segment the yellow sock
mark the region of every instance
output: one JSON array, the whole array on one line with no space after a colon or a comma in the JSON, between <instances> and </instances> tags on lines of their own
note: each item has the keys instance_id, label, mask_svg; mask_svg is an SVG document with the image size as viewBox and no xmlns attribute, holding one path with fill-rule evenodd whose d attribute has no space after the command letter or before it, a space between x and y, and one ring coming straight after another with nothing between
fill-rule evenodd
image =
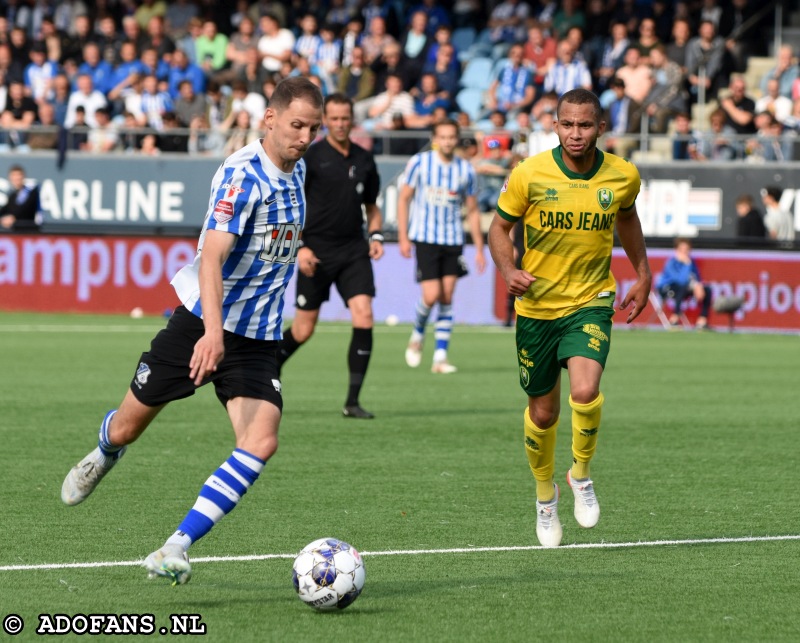
<instances>
[{"instance_id":1,"label":"yellow sock","mask_svg":"<svg viewBox=\"0 0 800 643\"><path fill-rule=\"evenodd\" d=\"M524 414L525 447L530 467L536 481L537 499L541 502L551 501L555 495L553 480L554 466L554 456L556 441L558 421L546 429L540 429L531 421L528 408L526 408Z\"/></svg>"},{"instance_id":2,"label":"yellow sock","mask_svg":"<svg viewBox=\"0 0 800 643\"><path fill-rule=\"evenodd\" d=\"M601 392L596 399L587 404L575 403L570 395L569 403L573 410L572 415L572 430L573 438L572 442L573 462L571 473L572 478L577 479L590 478L590 462L595 453L604 397Z\"/></svg>"}]
</instances>

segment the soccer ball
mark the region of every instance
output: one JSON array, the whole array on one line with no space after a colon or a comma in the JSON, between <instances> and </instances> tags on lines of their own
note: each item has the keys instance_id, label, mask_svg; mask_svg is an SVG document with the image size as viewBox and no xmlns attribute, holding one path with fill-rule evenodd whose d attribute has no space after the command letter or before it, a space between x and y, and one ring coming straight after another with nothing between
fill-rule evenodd
<instances>
[{"instance_id":1,"label":"soccer ball","mask_svg":"<svg viewBox=\"0 0 800 643\"><path fill-rule=\"evenodd\" d=\"M357 550L347 543L334 538L323 538L311 542L300 551L293 564L293 585L300 599L313 608L319 610L343 609L352 604L361 593L365 580L365 566Z\"/></svg>"}]
</instances>

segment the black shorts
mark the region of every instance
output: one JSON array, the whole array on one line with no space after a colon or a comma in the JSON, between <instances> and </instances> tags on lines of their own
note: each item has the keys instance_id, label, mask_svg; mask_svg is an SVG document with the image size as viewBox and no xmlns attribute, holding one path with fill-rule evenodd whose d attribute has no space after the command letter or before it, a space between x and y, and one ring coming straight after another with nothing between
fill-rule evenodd
<instances>
[{"instance_id":1,"label":"black shorts","mask_svg":"<svg viewBox=\"0 0 800 643\"><path fill-rule=\"evenodd\" d=\"M190 312L183 306L178 306L164 329L152 340L150 350L142 354L131 384L131 391L142 404L154 407L193 395L197 387L189 377L190 369L189 365L196 343L205 332L203 320ZM207 377L200 386L212 381L218 398L224 407L231 398L246 397L268 401L282 410L282 397L276 355L278 342L258 340L224 331L225 354L216 371Z\"/></svg>"},{"instance_id":2,"label":"black shorts","mask_svg":"<svg viewBox=\"0 0 800 643\"><path fill-rule=\"evenodd\" d=\"M357 295L375 296L374 276L369 251L369 245L366 240L359 239L336 246L314 247L308 244L320 261L313 277L308 277L298 270L296 308L307 311L319 310L323 302L329 300L331 284L335 284L338 291L346 306L349 299Z\"/></svg>"},{"instance_id":3,"label":"black shorts","mask_svg":"<svg viewBox=\"0 0 800 643\"><path fill-rule=\"evenodd\" d=\"M415 250L417 265L416 278L417 282L431 280L453 275L459 278L468 274L466 262L463 257L463 245L444 245L415 242Z\"/></svg>"}]
</instances>

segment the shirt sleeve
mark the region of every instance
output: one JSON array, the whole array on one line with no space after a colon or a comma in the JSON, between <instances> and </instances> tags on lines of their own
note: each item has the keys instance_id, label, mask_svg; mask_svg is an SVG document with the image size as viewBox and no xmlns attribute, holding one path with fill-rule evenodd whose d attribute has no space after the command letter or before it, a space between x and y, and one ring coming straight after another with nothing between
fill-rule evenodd
<instances>
[{"instance_id":1,"label":"shirt sleeve","mask_svg":"<svg viewBox=\"0 0 800 643\"><path fill-rule=\"evenodd\" d=\"M502 218L512 222L516 221L524 215L528 207L527 188L523 174L524 160L516 166L506 180L501 190L497 205L497 212Z\"/></svg>"},{"instance_id":2,"label":"shirt sleeve","mask_svg":"<svg viewBox=\"0 0 800 643\"><path fill-rule=\"evenodd\" d=\"M637 167L628 161L624 161L629 164L630 176L628 182L629 187L628 198L621 204L620 209L624 211L630 210L634 207L641 188L641 179Z\"/></svg>"},{"instance_id":3,"label":"shirt sleeve","mask_svg":"<svg viewBox=\"0 0 800 643\"><path fill-rule=\"evenodd\" d=\"M376 203L380 192L380 176L376 165L373 158L370 158L370 165L367 176L364 194L364 204L371 205Z\"/></svg>"},{"instance_id":4,"label":"shirt sleeve","mask_svg":"<svg viewBox=\"0 0 800 643\"><path fill-rule=\"evenodd\" d=\"M248 220L256 211L261 201L261 193L258 182L255 176L247 172L241 167L227 167L223 165L218 171L213 180L208 215L208 229L212 229L232 233L240 236L243 233Z\"/></svg>"},{"instance_id":5,"label":"shirt sleeve","mask_svg":"<svg viewBox=\"0 0 800 643\"><path fill-rule=\"evenodd\" d=\"M402 182L410 187L414 188L418 187L419 177L420 159L419 155L415 155L408 162L402 177Z\"/></svg>"}]
</instances>

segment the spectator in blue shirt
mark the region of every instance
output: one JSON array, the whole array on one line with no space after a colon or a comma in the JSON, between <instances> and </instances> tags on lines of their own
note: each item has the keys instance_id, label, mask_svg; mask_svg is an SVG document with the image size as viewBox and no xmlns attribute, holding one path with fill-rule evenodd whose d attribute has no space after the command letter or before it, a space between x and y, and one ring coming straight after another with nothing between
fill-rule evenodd
<instances>
[{"instance_id":1,"label":"spectator in blue shirt","mask_svg":"<svg viewBox=\"0 0 800 643\"><path fill-rule=\"evenodd\" d=\"M142 51L139 59L144 69L144 75L153 75L157 78L159 82L166 81L169 75L169 65L159 58L156 49L148 48Z\"/></svg>"},{"instance_id":2,"label":"spectator in blue shirt","mask_svg":"<svg viewBox=\"0 0 800 643\"><path fill-rule=\"evenodd\" d=\"M534 75L533 71L523 64L523 45L515 44L508 51L508 63L499 73L497 78L492 82L487 93L486 107L487 111L498 110L504 113L507 117L514 117L517 112L530 108L535 98Z\"/></svg>"},{"instance_id":3,"label":"spectator in blue shirt","mask_svg":"<svg viewBox=\"0 0 800 643\"><path fill-rule=\"evenodd\" d=\"M455 57L455 49L451 43L444 43L438 47L435 63L431 64L427 64L423 70L423 74L431 74L435 76L442 97L447 99L452 109L458 91L460 78L460 67L451 64Z\"/></svg>"},{"instance_id":4,"label":"spectator in blue shirt","mask_svg":"<svg viewBox=\"0 0 800 643\"><path fill-rule=\"evenodd\" d=\"M145 69L142 63L137 57L136 45L131 41L124 41L120 47L120 62L114 69L112 74L109 93L114 92L118 93L127 87L131 85L134 79L145 74Z\"/></svg>"},{"instance_id":5,"label":"spectator in blue shirt","mask_svg":"<svg viewBox=\"0 0 800 643\"><path fill-rule=\"evenodd\" d=\"M96 90L106 95L113 87L112 83L114 71L112 66L100 57L100 49L98 45L92 41L83 46L83 58L84 62L78 67L78 75L87 75L91 77Z\"/></svg>"},{"instance_id":6,"label":"spectator in blue shirt","mask_svg":"<svg viewBox=\"0 0 800 643\"><path fill-rule=\"evenodd\" d=\"M425 13L427 17L427 24L426 31L429 36L433 36L441 25L450 26L450 14L435 0L422 0L422 2L413 8L409 13L409 20L414 13L421 12Z\"/></svg>"},{"instance_id":7,"label":"spectator in blue shirt","mask_svg":"<svg viewBox=\"0 0 800 643\"><path fill-rule=\"evenodd\" d=\"M23 77L26 90L31 97L38 102L52 98L52 83L53 79L58 73L58 65L54 62L46 60L46 50L43 43L35 43L30 52L31 63L25 69Z\"/></svg>"},{"instance_id":8,"label":"spectator in blue shirt","mask_svg":"<svg viewBox=\"0 0 800 643\"><path fill-rule=\"evenodd\" d=\"M190 81L196 94L201 94L205 92L206 82L206 76L202 69L197 65L190 62L185 52L179 49L173 53L168 75L168 90L173 100L178 99L180 92L179 87L181 82L185 80Z\"/></svg>"},{"instance_id":9,"label":"spectator in blue shirt","mask_svg":"<svg viewBox=\"0 0 800 643\"><path fill-rule=\"evenodd\" d=\"M674 256L667 260L663 270L657 281L657 288L664 302L673 300L673 313L669 320L671 325L675 326L680 323L680 315L683 302L693 297L701 308L701 312L696 321L696 328L701 329L707 328L711 299L711 290L702 282L699 269L691 254L692 244L687 238L677 237L674 243L675 251Z\"/></svg>"}]
</instances>

